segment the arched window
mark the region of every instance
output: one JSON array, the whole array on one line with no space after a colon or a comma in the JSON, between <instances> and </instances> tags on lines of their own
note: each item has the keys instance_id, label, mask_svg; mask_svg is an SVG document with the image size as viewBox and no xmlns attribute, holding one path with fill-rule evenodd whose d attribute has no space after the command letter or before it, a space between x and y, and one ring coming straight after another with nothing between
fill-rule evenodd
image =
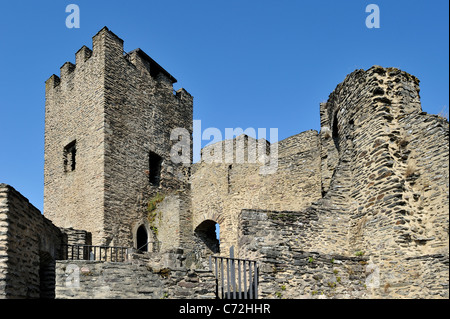
<instances>
[{"instance_id":1,"label":"arched window","mask_svg":"<svg viewBox=\"0 0 450 319\"><path fill-rule=\"evenodd\" d=\"M219 229L219 225L215 221L211 220L205 220L200 224L196 227L195 232L196 237L200 239L211 252L215 254L220 252Z\"/></svg>"},{"instance_id":2,"label":"arched window","mask_svg":"<svg viewBox=\"0 0 450 319\"><path fill-rule=\"evenodd\" d=\"M144 225L142 225L137 229L136 238L136 249L143 252L147 252L148 250L148 234L146 229Z\"/></svg>"}]
</instances>

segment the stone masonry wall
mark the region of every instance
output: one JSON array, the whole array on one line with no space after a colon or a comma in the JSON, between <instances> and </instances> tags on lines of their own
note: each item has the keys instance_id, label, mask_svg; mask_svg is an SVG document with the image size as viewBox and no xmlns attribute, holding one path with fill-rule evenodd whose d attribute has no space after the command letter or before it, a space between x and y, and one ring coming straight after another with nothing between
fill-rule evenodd
<instances>
[{"instance_id":1,"label":"stone masonry wall","mask_svg":"<svg viewBox=\"0 0 450 319\"><path fill-rule=\"evenodd\" d=\"M121 263L90 261L58 261L56 268L56 299L71 299L75 298L90 299L115 299L182 299L187 298L204 299L215 299L215 278L210 270L195 270L173 265L164 267L158 266L138 259L134 259L127 263Z\"/></svg>"},{"instance_id":2,"label":"stone masonry wall","mask_svg":"<svg viewBox=\"0 0 450 319\"><path fill-rule=\"evenodd\" d=\"M296 212L243 210L240 217L239 251L242 257L261 259L262 286L266 286L267 296L315 296L319 288L329 297L384 298L448 298L448 198L448 121L421 111L417 78L397 69L374 66L367 71L358 70L349 75L334 91L327 102L321 104L320 154L321 158L321 198ZM352 274L359 271L358 282L365 281L370 289L354 282L343 286L340 292L323 290L317 278L331 278L330 270L342 272L326 262L332 259L345 260ZM274 281L280 283L282 289L277 291L269 284ZM316 259L323 263L319 267L312 267ZM341 287L330 282L330 288ZM355 257L365 257L358 261ZM316 271L326 271L320 275Z\"/></svg>"},{"instance_id":3,"label":"stone masonry wall","mask_svg":"<svg viewBox=\"0 0 450 319\"><path fill-rule=\"evenodd\" d=\"M112 242L116 245L128 246L132 244L132 230L142 224L147 227L149 236L162 243L159 248L163 250L188 245L183 239L183 234L191 229L188 217L190 212L183 207L190 207L189 189L187 185L189 164L174 163L170 157L172 146L179 140L171 141L171 132L177 128L184 128L192 137L193 98L185 89L173 90L173 83L177 81L139 48L123 56L123 41L108 32L102 32L106 42L105 89L105 191L105 228L108 234L107 243ZM162 158L159 182L155 185L149 182L150 167L149 156L150 151L158 155ZM148 204L158 193L164 197L163 201L157 205L157 218L149 217Z\"/></svg>"},{"instance_id":4,"label":"stone masonry wall","mask_svg":"<svg viewBox=\"0 0 450 319\"><path fill-rule=\"evenodd\" d=\"M136 242L136 230L143 224L150 240L164 244L154 246L163 249L189 245L187 230L191 231L190 213L190 198L187 183L188 166L171 162L170 151L175 141L169 140L173 128L184 128L192 136L192 96L183 89L173 92L174 78L140 49L124 54L122 40L105 27L92 38L92 51L84 45L76 54L76 65L68 62L61 67L61 77L53 75L46 83L45 183L44 214L60 227L82 229L92 234L92 244L100 245L133 246ZM155 221L149 218L148 203L158 193L165 197L167 210L158 210L164 217ZM159 182L154 184L150 182L150 151L162 157ZM75 169L66 165L63 158L65 147L75 141ZM66 162L72 160L69 153Z\"/></svg>"},{"instance_id":5,"label":"stone masonry wall","mask_svg":"<svg viewBox=\"0 0 450 319\"><path fill-rule=\"evenodd\" d=\"M299 212L251 210L242 210L240 217L239 236L240 257L258 260L259 270L259 289L261 298L283 298L290 299L315 298L364 299L371 298L410 298L448 298L448 255L443 254L425 255L404 258L399 260L400 264L396 270L405 273L401 284L395 284L385 279L384 270L372 257L362 253L351 256L332 253L326 253L318 249L308 247L307 243L312 234L317 234L311 229L319 218L304 211Z\"/></svg>"},{"instance_id":6,"label":"stone masonry wall","mask_svg":"<svg viewBox=\"0 0 450 319\"><path fill-rule=\"evenodd\" d=\"M75 54L76 64L68 62L61 67L60 77L53 75L46 81L45 137L44 194L44 215L60 227L80 229L84 229L92 233L93 242L97 244L101 243L104 236L104 179L105 127L104 106L105 102L104 81L105 56L102 51L105 43L98 33L93 39L93 51L84 46ZM64 167L64 148L75 140L76 156L76 165L74 170L70 167Z\"/></svg>"},{"instance_id":7,"label":"stone masonry wall","mask_svg":"<svg viewBox=\"0 0 450 319\"><path fill-rule=\"evenodd\" d=\"M345 231L338 232L341 238L340 244L347 255L363 252L380 268L380 290L388 287L390 297L420 296L439 297L447 295L443 290L428 286L421 277L424 273L417 260L425 260L434 267L435 282L441 287L448 287L448 122L422 112L420 102L418 80L413 76L397 69L374 66L367 71L359 70L347 76L343 83L339 84L326 103L322 107L322 128L321 137L325 147L334 147L335 151L327 153L337 155L330 185L323 199L310 208L321 210L328 199L332 208L341 212L340 220L335 222ZM313 243L319 249L335 248L325 241ZM374 296L381 296L380 292L374 292Z\"/></svg>"},{"instance_id":8,"label":"stone masonry wall","mask_svg":"<svg viewBox=\"0 0 450 319\"><path fill-rule=\"evenodd\" d=\"M267 142L265 152L273 145L278 150L277 169L273 174L261 174L261 163L251 163L248 151L255 140L245 135L232 139L233 147L243 141L247 155L243 162L225 161L226 140L202 149L202 156L219 152L217 162L202 161L191 166L172 162L170 134L174 128L185 128L192 137L192 96L183 89L173 92L174 78L140 49L124 54L123 41L105 27L93 39L93 48L82 47L76 54L76 65L68 62L61 67L61 77L53 75L46 83L45 190L44 214L62 228L86 229L80 240L87 240L91 232L93 244L137 246L137 229L143 225L148 233L149 249L156 254L181 247L186 249L189 263L199 266L212 251L205 248L215 247L214 239L202 246L202 237L215 233L209 227L215 223L220 224L220 251L226 253L233 244L238 257L258 259L260 263L262 296L269 298L410 298L448 298L449 234L449 122L421 111L419 79L401 70L376 66L349 74L320 106L321 130L303 132L272 145ZM126 282L125 295L154 298L178 296L180 289L202 281L200 275L173 268L175 276L170 280L148 263L115 264L88 262L77 266L85 280L78 294L118 297L121 286L113 276ZM61 298L77 296L77 292L61 288L67 277L67 264L61 261L59 270L60 294ZM156 183L149 180L152 173L150 151L161 157L160 177ZM6 283L8 259L2 254L0 280ZM148 282L148 289L135 282L137 276L129 273L131 268ZM209 288L201 287L207 296ZM155 282L166 288L154 287Z\"/></svg>"},{"instance_id":9,"label":"stone masonry wall","mask_svg":"<svg viewBox=\"0 0 450 319\"><path fill-rule=\"evenodd\" d=\"M78 230L71 228L59 228L62 233L64 237L64 242L65 244L74 245L92 245L92 243L91 234L86 231L82 230Z\"/></svg>"},{"instance_id":10,"label":"stone masonry wall","mask_svg":"<svg viewBox=\"0 0 450 319\"><path fill-rule=\"evenodd\" d=\"M238 217L242 208L257 209L270 209L295 210L307 207L315 200L321 197L320 176L320 151L318 135L316 131L307 131L278 142L278 166L276 171L272 174L265 175L260 173L261 163L249 163L246 157L244 163L208 163L204 161L194 164L191 177L193 212L193 223L194 229L205 220L212 220L220 224L220 251L227 252L230 246L238 244ZM210 148L205 148L201 152L208 152ZM234 140L246 137L242 135ZM225 153L225 145L221 150Z\"/></svg>"},{"instance_id":11,"label":"stone masonry wall","mask_svg":"<svg viewBox=\"0 0 450 319\"><path fill-rule=\"evenodd\" d=\"M0 184L0 298L54 298L55 273L55 259L61 255L62 232L47 219L24 197L11 186L4 184Z\"/></svg>"},{"instance_id":12,"label":"stone masonry wall","mask_svg":"<svg viewBox=\"0 0 450 319\"><path fill-rule=\"evenodd\" d=\"M311 227L318 220L318 216L304 211L281 211L253 210L243 210L240 215L239 236L240 258L250 258L258 261L259 269L259 298L301 299L306 298L364 298L368 293L367 284L370 280L370 265L365 256L347 256L334 253L325 253L306 244L312 234Z\"/></svg>"}]
</instances>

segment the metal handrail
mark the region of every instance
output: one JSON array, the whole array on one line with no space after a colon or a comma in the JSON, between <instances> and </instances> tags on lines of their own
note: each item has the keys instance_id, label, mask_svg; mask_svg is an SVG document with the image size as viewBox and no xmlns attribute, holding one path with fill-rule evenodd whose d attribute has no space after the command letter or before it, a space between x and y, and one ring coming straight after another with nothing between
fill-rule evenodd
<instances>
[{"instance_id":1,"label":"metal handrail","mask_svg":"<svg viewBox=\"0 0 450 319\"><path fill-rule=\"evenodd\" d=\"M136 250L140 251L141 249L142 248L147 245L151 243L152 242L148 242L146 243L140 247L136 249Z\"/></svg>"},{"instance_id":2,"label":"metal handrail","mask_svg":"<svg viewBox=\"0 0 450 319\"><path fill-rule=\"evenodd\" d=\"M119 246L96 245L76 244L63 244L64 249L63 250L64 254L63 259L70 260L91 260L108 261L108 250L110 251L109 258L110 261L122 262L128 260L128 251L131 247ZM104 256L101 254L103 249Z\"/></svg>"}]
</instances>

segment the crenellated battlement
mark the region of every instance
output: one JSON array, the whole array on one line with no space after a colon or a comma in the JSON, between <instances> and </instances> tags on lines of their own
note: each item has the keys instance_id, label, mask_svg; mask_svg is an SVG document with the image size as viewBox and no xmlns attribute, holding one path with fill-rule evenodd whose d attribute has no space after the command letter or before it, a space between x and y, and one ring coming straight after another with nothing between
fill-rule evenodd
<instances>
[{"instance_id":1,"label":"crenellated battlement","mask_svg":"<svg viewBox=\"0 0 450 319\"><path fill-rule=\"evenodd\" d=\"M84 44L76 53L75 55L76 59L76 64L80 65L81 64L86 62L92 55L92 50L87 47Z\"/></svg>"},{"instance_id":2,"label":"crenellated battlement","mask_svg":"<svg viewBox=\"0 0 450 319\"><path fill-rule=\"evenodd\" d=\"M60 72L60 79L63 81L67 79L74 71L76 67L76 65L71 63L72 62L65 62L62 67L61 65Z\"/></svg>"},{"instance_id":3,"label":"crenellated battlement","mask_svg":"<svg viewBox=\"0 0 450 319\"><path fill-rule=\"evenodd\" d=\"M163 68L155 61L142 50L139 48L129 52L125 54L125 57L137 68L141 70L145 70L157 81L162 75L165 81L167 81L172 84L176 83L177 81L172 75Z\"/></svg>"},{"instance_id":4,"label":"crenellated battlement","mask_svg":"<svg viewBox=\"0 0 450 319\"><path fill-rule=\"evenodd\" d=\"M50 91L48 90L53 89L58 86L59 86L60 82L60 77L54 74L45 82L46 84L46 91Z\"/></svg>"},{"instance_id":5,"label":"crenellated battlement","mask_svg":"<svg viewBox=\"0 0 450 319\"><path fill-rule=\"evenodd\" d=\"M85 45L82 46L75 54L75 64L66 61L60 68L60 75L58 76L54 74L46 81L47 84L46 89L53 89L57 87L61 84L69 84L66 82L72 81L74 72L78 69L82 69L81 66L88 62L92 56L94 61L101 65L105 63L106 54L110 52L115 52L120 56L122 56L123 48L123 40L121 39L106 27L103 27L92 39L92 50ZM85 70L89 72L93 70Z\"/></svg>"},{"instance_id":6,"label":"crenellated battlement","mask_svg":"<svg viewBox=\"0 0 450 319\"><path fill-rule=\"evenodd\" d=\"M52 75L46 82L46 88L49 93L54 91L53 89L66 86L70 88L73 86L73 81L79 78L82 82L91 73L95 74L96 70L104 68L115 63L127 63L129 67L137 71L141 76L148 77L148 81L152 81L155 85L158 84L176 97L180 99L192 98L188 92L183 89L173 92L173 84L178 81L166 70L140 48L131 51L127 53L123 51L123 45L124 41L106 27L103 27L92 39L92 50L84 44L75 54L75 64L66 61L60 69L60 75ZM78 72L85 73L77 75Z\"/></svg>"}]
</instances>

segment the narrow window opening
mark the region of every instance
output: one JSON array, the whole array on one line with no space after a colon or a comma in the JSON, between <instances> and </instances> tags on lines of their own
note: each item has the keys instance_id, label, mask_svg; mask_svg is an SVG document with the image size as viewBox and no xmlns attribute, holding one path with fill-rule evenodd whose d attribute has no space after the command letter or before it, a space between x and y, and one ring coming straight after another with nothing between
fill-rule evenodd
<instances>
[{"instance_id":1,"label":"narrow window opening","mask_svg":"<svg viewBox=\"0 0 450 319\"><path fill-rule=\"evenodd\" d=\"M333 119L333 123L332 134L333 140L337 150L338 150L339 153L340 146L339 148L339 136L338 123L337 112L336 112Z\"/></svg>"},{"instance_id":2,"label":"narrow window opening","mask_svg":"<svg viewBox=\"0 0 450 319\"><path fill-rule=\"evenodd\" d=\"M76 167L76 141L74 141L70 143L64 148L64 166L65 172L67 172L74 171Z\"/></svg>"},{"instance_id":3,"label":"narrow window opening","mask_svg":"<svg viewBox=\"0 0 450 319\"><path fill-rule=\"evenodd\" d=\"M159 186L160 184L160 178L161 170L162 158L158 155L156 153L150 152L149 155L149 183L155 186Z\"/></svg>"}]
</instances>

